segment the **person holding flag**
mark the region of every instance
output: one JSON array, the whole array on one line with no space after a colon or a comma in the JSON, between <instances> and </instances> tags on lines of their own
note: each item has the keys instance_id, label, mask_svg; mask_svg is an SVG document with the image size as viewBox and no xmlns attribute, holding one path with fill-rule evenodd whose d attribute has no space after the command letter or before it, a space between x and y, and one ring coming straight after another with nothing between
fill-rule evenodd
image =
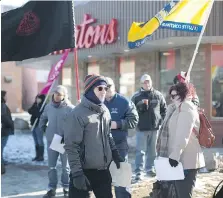
<instances>
[{"instance_id":1,"label":"person holding flag","mask_svg":"<svg viewBox=\"0 0 223 198\"><path fill-rule=\"evenodd\" d=\"M69 176L70 170L66 153L62 154L49 148L55 134L57 134L63 137L64 136L62 128L61 128L63 120L66 116L74 107L68 99L68 92L65 86L60 85L55 88L52 98L52 101L48 104L46 106L40 118L39 125L39 129L46 132L48 159L49 173L48 171L49 183L48 188L49 188L48 192L42 198L50 198L56 196L56 190L58 181L57 176L57 171L56 166L59 155L60 155L62 166L62 171L61 180L63 188L64 196L68 198ZM46 125L48 121L48 127Z\"/></svg>"}]
</instances>

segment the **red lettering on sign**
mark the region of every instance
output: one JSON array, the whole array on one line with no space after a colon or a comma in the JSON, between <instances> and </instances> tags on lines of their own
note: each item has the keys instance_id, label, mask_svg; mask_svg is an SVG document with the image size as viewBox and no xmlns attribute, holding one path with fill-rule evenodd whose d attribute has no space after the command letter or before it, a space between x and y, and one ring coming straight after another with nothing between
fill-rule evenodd
<instances>
[{"instance_id":1,"label":"red lettering on sign","mask_svg":"<svg viewBox=\"0 0 223 198\"><path fill-rule=\"evenodd\" d=\"M84 16L84 20L81 24L76 26L76 40L77 48L81 49L82 48L90 48L98 44L104 45L107 44L111 44L115 42L117 38L117 25L118 23L116 19L112 19L109 24L106 24L94 26L90 26L90 24L94 23L98 20L91 18L92 17L88 14L85 14Z\"/></svg>"}]
</instances>

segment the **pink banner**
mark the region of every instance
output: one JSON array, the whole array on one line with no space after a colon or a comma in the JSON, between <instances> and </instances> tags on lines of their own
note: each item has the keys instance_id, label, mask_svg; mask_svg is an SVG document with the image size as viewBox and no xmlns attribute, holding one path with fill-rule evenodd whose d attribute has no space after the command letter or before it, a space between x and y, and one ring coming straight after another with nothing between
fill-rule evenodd
<instances>
[{"instance_id":1,"label":"pink banner","mask_svg":"<svg viewBox=\"0 0 223 198\"><path fill-rule=\"evenodd\" d=\"M54 80L59 76L60 72L62 69L64 65L66 59L68 55L70 50L66 50L60 60L52 67L48 76L48 79L46 84L40 93L41 94L45 94L45 96L48 92L50 88L53 83Z\"/></svg>"}]
</instances>

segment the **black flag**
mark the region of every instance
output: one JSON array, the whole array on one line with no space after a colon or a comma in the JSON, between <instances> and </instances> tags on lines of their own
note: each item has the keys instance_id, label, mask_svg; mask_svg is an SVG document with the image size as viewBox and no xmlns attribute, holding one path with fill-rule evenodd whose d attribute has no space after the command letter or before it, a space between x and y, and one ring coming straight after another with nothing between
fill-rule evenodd
<instances>
[{"instance_id":1,"label":"black flag","mask_svg":"<svg viewBox=\"0 0 223 198\"><path fill-rule=\"evenodd\" d=\"M1 17L1 43L1 62L10 61L20 61L31 58L35 58L47 55L51 52L70 48L74 48L74 27L72 7L72 1L30 1L23 6L19 8L3 13Z\"/></svg>"}]
</instances>

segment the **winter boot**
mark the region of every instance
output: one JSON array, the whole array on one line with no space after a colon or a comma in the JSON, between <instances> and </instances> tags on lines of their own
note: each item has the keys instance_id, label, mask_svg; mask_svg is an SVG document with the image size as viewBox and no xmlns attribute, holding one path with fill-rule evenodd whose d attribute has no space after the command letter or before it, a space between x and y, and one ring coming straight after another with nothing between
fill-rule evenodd
<instances>
[{"instance_id":1,"label":"winter boot","mask_svg":"<svg viewBox=\"0 0 223 198\"><path fill-rule=\"evenodd\" d=\"M36 161L44 161L44 146L39 146L38 153L38 159L37 157Z\"/></svg>"},{"instance_id":2,"label":"winter boot","mask_svg":"<svg viewBox=\"0 0 223 198\"><path fill-rule=\"evenodd\" d=\"M48 191L43 197L44 198L52 198L56 196L56 190L52 189Z\"/></svg>"},{"instance_id":3,"label":"winter boot","mask_svg":"<svg viewBox=\"0 0 223 198\"><path fill-rule=\"evenodd\" d=\"M63 191L64 195L64 198L68 198L69 197L69 193L68 189L65 189L64 187Z\"/></svg>"},{"instance_id":4,"label":"winter boot","mask_svg":"<svg viewBox=\"0 0 223 198\"><path fill-rule=\"evenodd\" d=\"M36 154L35 158L32 159L32 161L36 161L38 158L39 146L37 144L35 147Z\"/></svg>"}]
</instances>

